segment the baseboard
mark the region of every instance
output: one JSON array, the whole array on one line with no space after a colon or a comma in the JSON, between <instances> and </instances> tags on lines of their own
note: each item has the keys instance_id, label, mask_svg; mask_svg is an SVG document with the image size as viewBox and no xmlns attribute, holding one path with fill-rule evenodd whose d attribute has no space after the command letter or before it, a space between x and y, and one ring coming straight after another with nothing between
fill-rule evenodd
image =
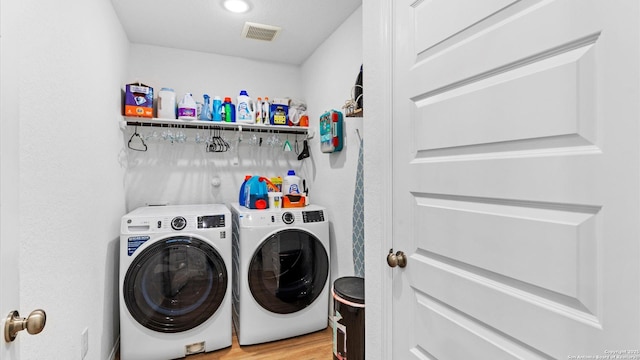
<instances>
[{"instance_id":1,"label":"baseboard","mask_svg":"<svg viewBox=\"0 0 640 360\"><path fill-rule=\"evenodd\" d=\"M119 335L115 342L111 352L108 358L108 360L115 360L119 349L120 338Z\"/></svg>"}]
</instances>

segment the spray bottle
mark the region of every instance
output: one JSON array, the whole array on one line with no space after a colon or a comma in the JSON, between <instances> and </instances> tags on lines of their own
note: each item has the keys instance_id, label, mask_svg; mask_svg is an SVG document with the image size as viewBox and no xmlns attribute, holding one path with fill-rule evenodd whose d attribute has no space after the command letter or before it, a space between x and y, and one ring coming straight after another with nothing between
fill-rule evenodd
<instances>
[{"instance_id":1,"label":"spray bottle","mask_svg":"<svg viewBox=\"0 0 640 360\"><path fill-rule=\"evenodd\" d=\"M203 103L201 112L200 116L200 120L208 121L212 121L210 98L208 94L203 95L204 99L204 103Z\"/></svg>"}]
</instances>

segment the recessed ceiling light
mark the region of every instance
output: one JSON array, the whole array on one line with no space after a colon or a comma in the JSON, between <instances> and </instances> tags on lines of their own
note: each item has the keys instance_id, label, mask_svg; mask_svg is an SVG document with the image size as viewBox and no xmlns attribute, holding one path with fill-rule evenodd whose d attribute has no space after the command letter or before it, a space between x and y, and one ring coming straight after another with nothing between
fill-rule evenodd
<instances>
[{"instance_id":1,"label":"recessed ceiling light","mask_svg":"<svg viewBox=\"0 0 640 360\"><path fill-rule=\"evenodd\" d=\"M229 11L236 13L243 13L247 12L250 8L249 4L246 1L242 0L226 0L223 2L223 6Z\"/></svg>"}]
</instances>

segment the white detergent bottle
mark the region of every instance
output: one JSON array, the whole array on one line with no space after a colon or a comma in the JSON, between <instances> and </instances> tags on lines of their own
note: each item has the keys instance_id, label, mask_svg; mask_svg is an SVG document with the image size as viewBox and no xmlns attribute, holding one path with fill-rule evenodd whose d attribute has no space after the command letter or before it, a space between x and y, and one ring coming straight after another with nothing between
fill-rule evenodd
<instances>
[{"instance_id":1,"label":"white detergent bottle","mask_svg":"<svg viewBox=\"0 0 640 360\"><path fill-rule=\"evenodd\" d=\"M178 108L178 119L189 120L197 120L197 106L195 101L193 98L191 93L186 93L183 98L179 103Z\"/></svg>"},{"instance_id":2,"label":"white detergent bottle","mask_svg":"<svg viewBox=\"0 0 640 360\"><path fill-rule=\"evenodd\" d=\"M263 120L263 124L268 125L270 124L270 107L269 98L265 96L264 100L261 105L262 107L262 111L261 115Z\"/></svg>"},{"instance_id":3,"label":"white detergent bottle","mask_svg":"<svg viewBox=\"0 0 640 360\"><path fill-rule=\"evenodd\" d=\"M236 122L241 123L246 123L255 124L255 104L251 98L250 98L245 90L242 90L237 98L236 113Z\"/></svg>"},{"instance_id":4,"label":"white detergent bottle","mask_svg":"<svg viewBox=\"0 0 640 360\"><path fill-rule=\"evenodd\" d=\"M283 183L282 192L285 194L292 194L299 195L301 194L300 181L300 177L296 176L295 171L290 169L285 177L284 176Z\"/></svg>"}]
</instances>

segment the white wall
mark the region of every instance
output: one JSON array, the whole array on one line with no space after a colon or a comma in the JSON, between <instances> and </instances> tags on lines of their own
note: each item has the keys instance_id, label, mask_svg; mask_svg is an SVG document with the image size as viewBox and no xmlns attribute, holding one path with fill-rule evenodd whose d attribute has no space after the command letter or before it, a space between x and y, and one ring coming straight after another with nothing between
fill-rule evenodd
<instances>
[{"instance_id":1,"label":"white wall","mask_svg":"<svg viewBox=\"0 0 640 360\"><path fill-rule=\"evenodd\" d=\"M193 142L198 130L185 130L189 139L186 144L172 144L161 139L148 138L148 152L127 151L126 197L128 210L151 203L221 203L236 202L239 188L246 174L272 176L285 175L288 169L293 169L308 182L311 202L327 207L331 229L332 282L337 277L353 274L352 241L352 211L359 143L355 130L362 128L362 118L345 118L345 146L341 152L326 154L320 151L318 135L309 140L311 157L298 162L296 152L284 152L279 148L250 146L248 142L249 134L245 133L237 154L236 141L230 141L234 149L226 153L205 153L203 144ZM140 81L158 90L162 87L173 87L179 99L186 92L191 92L197 100L202 101L202 94L236 97L240 89L246 89L254 100L259 96L299 98L307 102L311 130L318 132L320 114L331 109L339 110L350 97L362 62L362 11L359 7L300 67L205 53L193 52L147 45L132 45L128 82ZM160 137L167 129L149 128L138 128L143 137L156 135ZM231 140L237 140L237 133L225 132L224 136ZM221 179L220 187L211 186L213 178ZM134 129L128 128L124 135L127 141ZM289 140L293 145L295 136L289 135ZM303 137L298 136L301 149ZM281 135L282 142L287 139L286 135Z\"/></svg>"},{"instance_id":2,"label":"white wall","mask_svg":"<svg viewBox=\"0 0 640 360\"><path fill-rule=\"evenodd\" d=\"M332 281L341 276L353 275L352 236L352 214L356 171L360 144L356 129L362 133L363 118L348 118L344 117L344 147L342 151L330 154L321 152L318 136L310 142L312 155L311 161L304 164L305 173L310 174L313 180L310 190L311 202L328 207L331 229L331 243ZM308 110L311 128L319 129L319 117L325 112L332 109L343 111L342 106L349 99L363 60L362 49L362 7L360 7L302 64L302 79L305 97L309 105ZM370 174L365 173L365 179Z\"/></svg>"},{"instance_id":3,"label":"white wall","mask_svg":"<svg viewBox=\"0 0 640 360\"><path fill-rule=\"evenodd\" d=\"M310 141L312 157L301 162L291 153L248 146L246 136L240 147L238 166L233 165L235 155L229 153L218 156L202 152L203 146L187 145L175 152L178 146L151 140L149 153L127 151L125 142L132 130L120 131L121 95L115 90L132 81L143 81L156 88L171 86L179 93L190 91L198 98L205 91L211 95L234 96L243 87L253 96L301 97L309 103L311 126L317 129L319 114L331 108L338 109L348 99L362 61L361 38L361 10L357 10L301 67L296 67L137 45L129 45L109 1L87 2L65 0L50 4L32 0L14 1L22 19L20 57L19 111L20 133L20 238L21 314L40 307L47 311L48 323L43 333L37 336L20 336L24 359L79 359L81 334L86 327L89 331L89 359L108 359L118 335L117 272L120 216L145 202L233 202L244 173L258 171L267 176L283 174L290 167L309 179L312 202L329 207L332 233L333 278L352 273L351 246L351 212L358 148L354 129L361 126L362 119L345 120L346 148L338 154L321 154L317 137ZM213 189L209 184L214 176L221 176L222 187ZM142 57L153 55L153 67L144 66ZM180 69L172 69L169 64L182 64Z\"/></svg>"},{"instance_id":4,"label":"white wall","mask_svg":"<svg viewBox=\"0 0 640 360\"><path fill-rule=\"evenodd\" d=\"M195 144L196 133L207 136L210 132L191 129L184 130L188 138L185 144L172 144L160 138L167 129L151 128L138 128L139 133L145 136L156 134L158 138L148 138L148 152L137 152L129 150L125 152L127 165L126 182L127 209L131 210L147 204L167 203L175 204L224 203L237 202L239 189L246 174L269 176L285 176L289 168L299 172L302 162L298 161L295 152L284 152L282 146L267 146L268 134L263 133L255 135L263 138L263 147L249 145L251 134L244 132L242 141L237 144L238 132L224 131L223 136L228 139L232 149L225 153L206 153L204 144ZM299 67L290 65L255 61L241 58L144 45L133 44L129 62L127 82L142 82L158 91L163 87L173 88L180 99L187 92L191 92L196 100L202 102L205 93L211 96L231 97L235 103L240 90L245 89L254 100L259 96L301 98L302 90ZM220 179L221 187L215 187L210 184L214 178ZM127 141L134 129L128 128L124 135ZM295 136L289 134L289 142L294 145ZM279 135L282 142L287 140L287 135ZM303 139L299 136L300 145Z\"/></svg>"},{"instance_id":5,"label":"white wall","mask_svg":"<svg viewBox=\"0 0 640 360\"><path fill-rule=\"evenodd\" d=\"M81 359L81 332L88 327L89 346L87 359L108 359L119 334L117 292L119 221L125 210L123 181L124 171L118 154L123 145L118 123L121 104L119 90L124 80L129 44L109 0L85 1L64 0L53 2L29 0L11 0L17 5L20 28L19 67L14 70L19 72L19 118L6 120L19 122L20 200L20 313L24 316L37 307L47 312L47 325L39 336L30 336L24 332L20 335L22 359Z\"/></svg>"}]
</instances>

